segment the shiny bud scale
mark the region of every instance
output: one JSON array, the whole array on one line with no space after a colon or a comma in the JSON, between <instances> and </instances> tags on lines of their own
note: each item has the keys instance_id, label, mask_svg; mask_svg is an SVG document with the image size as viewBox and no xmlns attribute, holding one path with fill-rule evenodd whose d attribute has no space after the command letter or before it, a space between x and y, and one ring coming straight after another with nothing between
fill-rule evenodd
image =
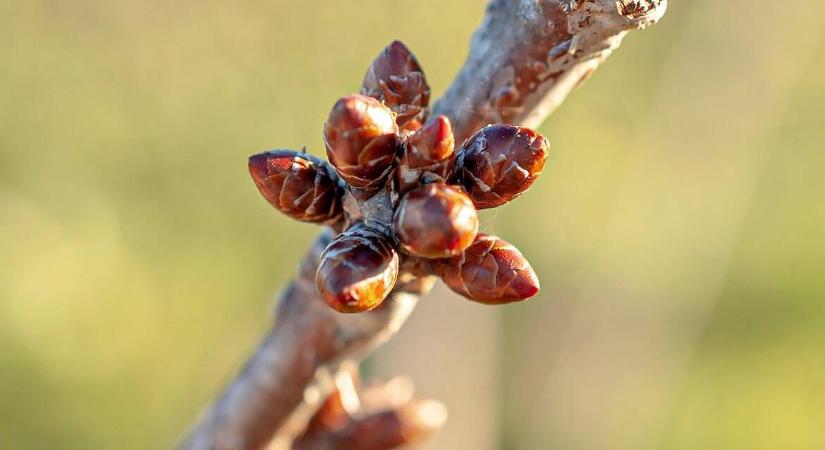
<instances>
[{"instance_id":1,"label":"shiny bud scale","mask_svg":"<svg viewBox=\"0 0 825 450\"><path fill-rule=\"evenodd\" d=\"M397 114L397 123L402 129L414 130L421 126L426 119L430 94L430 90L421 67L412 52L402 43L398 41L394 41L380 53L370 66L363 81L361 93L380 100Z\"/></svg>"},{"instance_id":2,"label":"shiny bud scale","mask_svg":"<svg viewBox=\"0 0 825 450\"><path fill-rule=\"evenodd\" d=\"M249 171L259 191L271 205L290 217L307 222L330 224L340 221L342 214L342 189L329 171L329 167L306 154L288 150L277 150L254 155L249 158Z\"/></svg>"},{"instance_id":3,"label":"shiny bud scale","mask_svg":"<svg viewBox=\"0 0 825 450\"><path fill-rule=\"evenodd\" d=\"M526 300L539 292L539 281L530 264L514 246L497 237L479 233L471 246L460 255L450 259L437 260L433 262L434 270L450 289L469 299L486 304L500 304Z\"/></svg>"},{"instance_id":4,"label":"shiny bud scale","mask_svg":"<svg viewBox=\"0 0 825 450\"><path fill-rule=\"evenodd\" d=\"M381 188L391 168L396 153L398 129L391 111L375 98L354 94L342 98L335 104L330 113L324 129L325 143L328 158L340 176L351 186L367 192L373 192Z\"/></svg>"},{"instance_id":5,"label":"shiny bud scale","mask_svg":"<svg viewBox=\"0 0 825 450\"><path fill-rule=\"evenodd\" d=\"M533 129L511 125L492 125L482 129L467 141L458 156L458 167L455 177L457 182L464 187L478 209L492 208L508 202L519 196L529 188L541 173L548 155L549 144L545 138Z\"/></svg>"},{"instance_id":6,"label":"shiny bud scale","mask_svg":"<svg viewBox=\"0 0 825 450\"><path fill-rule=\"evenodd\" d=\"M399 256L387 238L381 233L358 223L333 239L321 255L321 260L316 276L316 283L320 293L327 304L339 312L348 313L363 312L374 308L381 304L395 284L399 266Z\"/></svg>"},{"instance_id":7,"label":"shiny bud scale","mask_svg":"<svg viewBox=\"0 0 825 450\"><path fill-rule=\"evenodd\" d=\"M471 201L459 188L440 183L430 183L422 186L406 194L402 199L396 209L393 222L393 228L404 249L411 255L429 258L442 258L458 255L472 244L478 230L478 218L477 213Z\"/></svg>"}]
</instances>

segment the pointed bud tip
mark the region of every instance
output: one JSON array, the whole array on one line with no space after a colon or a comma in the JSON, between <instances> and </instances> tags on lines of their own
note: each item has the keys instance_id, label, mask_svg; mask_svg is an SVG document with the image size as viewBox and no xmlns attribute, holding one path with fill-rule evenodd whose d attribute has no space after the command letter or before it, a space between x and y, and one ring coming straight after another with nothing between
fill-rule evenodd
<instances>
[{"instance_id":1,"label":"pointed bud tip","mask_svg":"<svg viewBox=\"0 0 825 450\"><path fill-rule=\"evenodd\" d=\"M411 53L409 47L400 40L394 40L386 47L387 51L394 52L398 52Z\"/></svg>"},{"instance_id":2,"label":"pointed bud tip","mask_svg":"<svg viewBox=\"0 0 825 450\"><path fill-rule=\"evenodd\" d=\"M413 131L418 129L426 120L428 113L427 107L429 103L430 89L420 65L415 56L406 45L399 41L393 41L379 53L368 69L362 82L361 93L381 100L398 115L395 118L399 126L406 131Z\"/></svg>"},{"instance_id":3,"label":"pointed bud tip","mask_svg":"<svg viewBox=\"0 0 825 450\"><path fill-rule=\"evenodd\" d=\"M447 117L443 115L438 115L433 121L434 125L438 131L436 135L439 140L445 139L452 135L453 132L451 122Z\"/></svg>"},{"instance_id":4,"label":"pointed bud tip","mask_svg":"<svg viewBox=\"0 0 825 450\"><path fill-rule=\"evenodd\" d=\"M377 70L377 75L382 75L386 76L393 75L400 76L412 72L420 72L421 68L418 62L409 47L400 40L394 40L378 55L373 63L373 68Z\"/></svg>"},{"instance_id":5,"label":"pointed bud tip","mask_svg":"<svg viewBox=\"0 0 825 450\"><path fill-rule=\"evenodd\" d=\"M277 150L263 152L250 156L248 162L249 171L254 181L257 183L263 182L268 177L276 173L290 169L298 152L288 150Z\"/></svg>"},{"instance_id":6,"label":"pointed bud tip","mask_svg":"<svg viewBox=\"0 0 825 450\"><path fill-rule=\"evenodd\" d=\"M452 127L448 118L444 116L439 116L426 124L412 135L409 140L410 144L414 146L421 157L433 162L438 161L443 161L450 157L454 154L454 139Z\"/></svg>"},{"instance_id":7,"label":"pointed bud tip","mask_svg":"<svg viewBox=\"0 0 825 450\"><path fill-rule=\"evenodd\" d=\"M442 115L437 117L422 128L420 132L427 139L432 143L431 147L435 150L442 150L443 153L449 152L449 154L437 155L432 155L433 158L438 157L445 158L454 151L454 140L452 126L450 120L445 116Z\"/></svg>"},{"instance_id":8,"label":"pointed bud tip","mask_svg":"<svg viewBox=\"0 0 825 450\"><path fill-rule=\"evenodd\" d=\"M256 182L261 182L267 175L267 153L260 153L250 156L248 162L248 166L250 174L255 181Z\"/></svg>"},{"instance_id":9,"label":"pointed bud tip","mask_svg":"<svg viewBox=\"0 0 825 450\"><path fill-rule=\"evenodd\" d=\"M535 296L540 292L540 283L538 278L532 268L529 266L521 272L512 283L511 287L514 294L514 301L523 301Z\"/></svg>"}]
</instances>

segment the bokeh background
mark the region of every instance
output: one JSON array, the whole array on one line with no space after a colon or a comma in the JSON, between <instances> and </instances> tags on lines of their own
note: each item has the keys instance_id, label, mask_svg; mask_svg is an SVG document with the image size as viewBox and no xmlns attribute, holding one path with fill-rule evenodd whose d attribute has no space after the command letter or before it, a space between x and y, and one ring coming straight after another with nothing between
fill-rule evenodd
<instances>
[{"instance_id":1,"label":"bokeh background","mask_svg":"<svg viewBox=\"0 0 825 450\"><path fill-rule=\"evenodd\" d=\"M812 1L674 0L662 24L631 36L601 70L540 128L553 142L552 163L538 184L520 200L483 217L483 227L520 246L542 278L543 293L525 304L490 309L466 302L440 288L426 299L403 332L366 365L373 376L412 375L423 395L444 399L452 415L444 432L427 449L825 449L825 3ZM143 449L171 447L203 406L232 375L270 323L272 294L285 284L317 231L271 211L248 179L245 157L264 148L304 146L322 155L321 127L328 109L340 95L354 91L373 56L392 39L403 39L419 55L436 94L443 92L466 55L468 39L483 14L482 0L258 1L0 1L0 449Z\"/></svg>"}]
</instances>

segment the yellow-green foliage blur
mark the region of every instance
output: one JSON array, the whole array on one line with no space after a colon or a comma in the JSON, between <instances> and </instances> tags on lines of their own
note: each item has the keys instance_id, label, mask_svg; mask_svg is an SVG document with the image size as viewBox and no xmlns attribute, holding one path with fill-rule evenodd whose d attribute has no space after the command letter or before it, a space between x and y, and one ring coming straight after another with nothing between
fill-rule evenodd
<instances>
[{"instance_id":1,"label":"yellow-green foliage blur","mask_svg":"<svg viewBox=\"0 0 825 450\"><path fill-rule=\"evenodd\" d=\"M301 148L322 156L321 128L328 109L340 95L355 91L369 61L391 39L403 39L421 59L436 95L443 92L466 55L468 39L484 13L482 0L256 1L17 1L0 1L0 449L145 449L170 447L242 361L271 321L271 297L288 279L317 230L278 215L260 198L246 172L246 156L271 147ZM540 128L553 143L551 163L531 192L486 220L483 226L517 244L533 262L544 291L530 302L499 309L497 420L490 449L825 449L825 12L825 3L808 1L675 0L661 25L628 36L623 47ZM447 405L455 418L474 406L469 402ZM427 347L408 356L426 367ZM444 432L458 437L475 431L448 427ZM444 384L461 384L444 372Z\"/></svg>"}]
</instances>

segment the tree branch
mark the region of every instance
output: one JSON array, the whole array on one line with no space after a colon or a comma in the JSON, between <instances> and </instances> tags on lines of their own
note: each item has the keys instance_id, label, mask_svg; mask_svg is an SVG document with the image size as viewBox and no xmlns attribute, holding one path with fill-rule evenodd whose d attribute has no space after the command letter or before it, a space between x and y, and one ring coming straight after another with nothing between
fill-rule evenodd
<instances>
[{"instance_id":1,"label":"tree branch","mask_svg":"<svg viewBox=\"0 0 825 450\"><path fill-rule=\"evenodd\" d=\"M418 279L408 273L381 307L363 314L340 314L329 308L319 296L315 282L320 253L330 240L330 232L324 232L317 240L302 264L298 276L279 298L274 326L243 369L220 397L206 412L178 448L188 450L217 449L223 450L263 449L277 436L287 442L303 429L315 408L333 389L332 379L339 366L347 361L358 361L396 333L414 308L419 295L428 291L433 279ZM536 126L616 48L629 30L642 28L659 20L665 12L667 0L491 0L484 21L474 35L469 56L453 84L434 108L434 113L446 115L453 122L456 138L460 142L485 125L492 123L515 123Z\"/></svg>"},{"instance_id":2,"label":"tree branch","mask_svg":"<svg viewBox=\"0 0 825 450\"><path fill-rule=\"evenodd\" d=\"M484 21L473 37L470 54L454 82L435 107L435 113L447 115L453 121L457 142L462 140L484 125L491 123L516 123L529 127L537 127L553 110L559 106L571 91L589 77L601 63L617 48L628 31L643 28L658 21L665 13L668 0L564 0L542 1L516 0L493 0L488 5Z\"/></svg>"}]
</instances>

